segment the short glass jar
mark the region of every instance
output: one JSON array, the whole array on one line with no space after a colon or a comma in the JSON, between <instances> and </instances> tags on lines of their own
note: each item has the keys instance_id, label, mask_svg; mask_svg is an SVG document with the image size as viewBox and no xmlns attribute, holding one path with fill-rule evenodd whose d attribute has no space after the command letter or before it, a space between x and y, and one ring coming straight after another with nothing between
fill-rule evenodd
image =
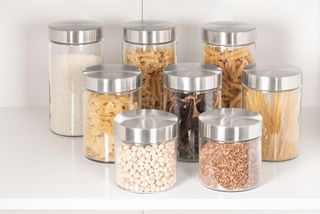
<instances>
[{"instance_id":1,"label":"short glass jar","mask_svg":"<svg viewBox=\"0 0 320 214\"><path fill-rule=\"evenodd\" d=\"M202 25L202 63L207 64L211 64L219 66L222 70L222 107L227 108L242 108L242 79L243 71L245 66L254 64L256 30L255 26L249 24L238 22L221 21L219 22L213 22Z\"/></svg>"},{"instance_id":2,"label":"short glass jar","mask_svg":"<svg viewBox=\"0 0 320 214\"><path fill-rule=\"evenodd\" d=\"M116 183L120 188L137 193L152 193L165 191L173 187L176 182L177 160L176 147L177 143L176 139L177 135L177 117L170 113L157 110L138 110L136 111L131 111L119 114L115 118L116 148L116 159L115 163L116 173Z\"/></svg>"},{"instance_id":3,"label":"short glass jar","mask_svg":"<svg viewBox=\"0 0 320 214\"><path fill-rule=\"evenodd\" d=\"M211 189L222 191L242 191L254 188L259 185L261 174L261 144L262 118L259 114L243 109L225 108L213 110L203 113L199 116L200 126L199 177L203 185Z\"/></svg>"},{"instance_id":4,"label":"short glass jar","mask_svg":"<svg viewBox=\"0 0 320 214\"><path fill-rule=\"evenodd\" d=\"M102 25L94 21L64 21L50 24L49 27L50 51L49 63L50 99L50 127L53 132L60 135L69 136L83 136L82 86L82 77L81 72L87 67L103 63L103 38Z\"/></svg>"},{"instance_id":5,"label":"short glass jar","mask_svg":"<svg viewBox=\"0 0 320 214\"><path fill-rule=\"evenodd\" d=\"M140 106L141 78L140 73L135 67L115 64L110 64L108 65L98 65L90 67L83 71L84 87L84 130L84 153L86 157L92 160L104 162L114 162L115 157L114 144L114 117L120 113L132 110L137 110Z\"/></svg>"},{"instance_id":6,"label":"short glass jar","mask_svg":"<svg viewBox=\"0 0 320 214\"><path fill-rule=\"evenodd\" d=\"M154 109L163 110L163 68L166 66L171 65L176 63L177 54L176 53L177 45L175 24L170 22L155 20L145 20L141 21L133 21L124 24L123 29L124 34L123 37L123 63L140 68L142 77L142 109Z\"/></svg>"},{"instance_id":7,"label":"short glass jar","mask_svg":"<svg viewBox=\"0 0 320 214\"><path fill-rule=\"evenodd\" d=\"M258 66L246 69L244 73L244 108L245 108L258 113L262 115L263 119L262 157L263 160L272 161L279 161L291 159L297 157L299 152L301 121L301 100L302 78L302 72L300 68L292 65L278 65L274 66Z\"/></svg>"},{"instance_id":8,"label":"short glass jar","mask_svg":"<svg viewBox=\"0 0 320 214\"><path fill-rule=\"evenodd\" d=\"M182 63L166 67L164 73L164 110L175 114L178 118L178 160L185 161L198 161L199 148L198 125L198 118L200 114L206 111L221 107L221 70L219 67L212 65L202 65L199 63Z\"/></svg>"}]
</instances>

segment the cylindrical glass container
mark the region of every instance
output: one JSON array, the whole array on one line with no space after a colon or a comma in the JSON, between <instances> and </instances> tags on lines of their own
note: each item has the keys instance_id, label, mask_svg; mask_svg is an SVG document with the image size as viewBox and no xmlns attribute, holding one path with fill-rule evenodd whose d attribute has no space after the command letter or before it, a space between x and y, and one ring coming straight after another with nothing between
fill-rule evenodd
<instances>
[{"instance_id":1,"label":"cylindrical glass container","mask_svg":"<svg viewBox=\"0 0 320 214\"><path fill-rule=\"evenodd\" d=\"M176 116L167 112L156 110L138 110L136 111L131 111L120 114L115 117L116 149L115 173L116 179L116 183L120 188L137 193L152 193L164 191L173 187L176 182L176 168L177 156L176 152L177 120Z\"/></svg>"},{"instance_id":2,"label":"cylindrical glass container","mask_svg":"<svg viewBox=\"0 0 320 214\"><path fill-rule=\"evenodd\" d=\"M103 52L102 47L103 43L102 38L102 27L99 23L92 21L67 21L63 22L58 22L49 25L50 53L49 65L50 95L50 125L51 131L57 134L67 136L83 136L82 89L82 77L81 72L87 67L102 63L103 59Z\"/></svg>"},{"instance_id":3,"label":"cylindrical glass container","mask_svg":"<svg viewBox=\"0 0 320 214\"><path fill-rule=\"evenodd\" d=\"M222 191L242 191L254 188L259 185L261 174L261 144L262 122L262 117L256 113L244 109L226 108L213 110L202 113L199 117L200 134L199 169L199 177L203 185L211 189Z\"/></svg>"},{"instance_id":4,"label":"cylindrical glass container","mask_svg":"<svg viewBox=\"0 0 320 214\"><path fill-rule=\"evenodd\" d=\"M300 68L290 65L280 65L276 66L261 66L245 69L244 76L244 107L250 110L258 113L263 116L263 127L262 150L262 159L269 161L279 161L291 159L297 157L299 152L301 117L301 99L302 77L302 72Z\"/></svg>"},{"instance_id":5,"label":"cylindrical glass container","mask_svg":"<svg viewBox=\"0 0 320 214\"><path fill-rule=\"evenodd\" d=\"M114 117L120 113L132 110L136 110L140 107L141 79L140 73L136 68L123 65L113 64L108 65L98 65L87 68L83 73L84 86L85 90L84 95L84 152L86 157L93 160L104 162L114 162L115 157L114 144Z\"/></svg>"},{"instance_id":6,"label":"cylindrical glass container","mask_svg":"<svg viewBox=\"0 0 320 214\"><path fill-rule=\"evenodd\" d=\"M213 22L203 25L202 30L202 62L205 64L212 64L221 67L223 72L222 79L222 107L227 108L242 108L242 76L245 65L250 65L255 63L254 59L256 30L255 26L244 23L223 21L225 22Z\"/></svg>"},{"instance_id":7,"label":"cylindrical glass container","mask_svg":"<svg viewBox=\"0 0 320 214\"><path fill-rule=\"evenodd\" d=\"M140 68L142 76L142 109L154 109L163 110L163 68L166 66L171 65L176 63L176 44L177 46L175 25L171 22L152 20L145 20L141 21L134 21L126 23L123 27L124 28L123 57L123 63Z\"/></svg>"},{"instance_id":8,"label":"cylindrical glass container","mask_svg":"<svg viewBox=\"0 0 320 214\"><path fill-rule=\"evenodd\" d=\"M200 114L206 111L221 107L221 69L213 65L202 65L198 63L181 63L179 64L166 67L164 73L164 110L175 114L178 118L178 160L185 161L198 161L199 148L198 127L198 118Z\"/></svg>"}]
</instances>

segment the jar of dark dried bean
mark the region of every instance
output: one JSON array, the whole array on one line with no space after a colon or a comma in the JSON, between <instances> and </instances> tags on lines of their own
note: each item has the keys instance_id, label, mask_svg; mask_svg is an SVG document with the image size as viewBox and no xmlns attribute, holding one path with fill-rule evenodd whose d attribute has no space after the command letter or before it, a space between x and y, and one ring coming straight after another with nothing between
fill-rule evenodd
<instances>
[{"instance_id":1,"label":"jar of dark dried bean","mask_svg":"<svg viewBox=\"0 0 320 214\"><path fill-rule=\"evenodd\" d=\"M164 108L165 110L174 114L178 117L178 126L179 130L178 135L178 160L185 161L198 161L199 146L198 139L198 118L201 113L216 108L220 108L221 92L221 71L218 67L211 65L202 66L200 63L182 63L177 65L169 66L164 70Z\"/></svg>"},{"instance_id":2,"label":"jar of dark dried bean","mask_svg":"<svg viewBox=\"0 0 320 214\"><path fill-rule=\"evenodd\" d=\"M199 117L200 133L199 176L203 185L211 189L223 191L241 191L251 189L258 185L261 177L261 144L262 122L262 117L258 114L242 109L222 109L214 110L203 113Z\"/></svg>"}]
</instances>

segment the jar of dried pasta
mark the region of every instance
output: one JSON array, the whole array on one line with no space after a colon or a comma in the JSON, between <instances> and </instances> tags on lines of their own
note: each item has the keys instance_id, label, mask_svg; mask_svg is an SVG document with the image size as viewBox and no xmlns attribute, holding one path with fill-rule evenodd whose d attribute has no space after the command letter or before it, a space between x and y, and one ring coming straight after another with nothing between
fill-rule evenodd
<instances>
[{"instance_id":1,"label":"jar of dried pasta","mask_svg":"<svg viewBox=\"0 0 320 214\"><path fill-rule=\"evenodd\" d=\"M255 187L259 184L261 175L261 145L262 117L258 114L244 109L234 108L224 108L220 109L204 112L199 116L200 136L199 167L199 176L203 185L211 189L223 191L241 191L251 189Z\"/></svg>"},{"instance_id":2,"label":"jar of dried pasta","mask_svg":"<svg viewBox=\"0 0 320 214\"><path fill-rule=\"evenodd\" d=\"M222 107L229 108L242 108L242 78L244 66L254 64L255 41L256 35L256 30L255 26L246 23L222 21L220 22L213 22L203 25L202 30L202 39L203 43L202 50L202 62L205 64L213 64L221 67L223 72L222 79Z\"/></svg>"},{"instance_id":3,"label":"jar of dried pasta","mask_svg":"<svg viewBox=\"0 0 320 214\"><path fill-rule=\"evenodd\" d=\"M178 160L185 161L198 161L199 148L198 131L198 118L201 113L216 108L220 108L221 96L221 70L219 67L212 65L202 65L199 63L182 63L166 67L164 73L164 105L165 110L174 114L178 117Z\"/></svg>"},{"instance_id":4,"label":"jar of dried pasta","mask_svg":"<svg viewBox=\"0 0 320 214\"><path fill-rule=\"evenodd\" d=\"M297 157L299 152L301 111L301 98L302 76L302 72L299 68L292 65L279 65L275 66L261 66L245 69L244 76L244 107L252 111L255 111L263 116L263 127L262 150L262 159L269 161L279 161L291 159Z\"/></svg>"},{"instance_id":5,"label":"jar of dried pasta","mask_svg":"<svg viewBox=\"0 0 320 214\"><path fill-rule=\"evenodd\" d=\"M83 71L84 89L85 87L84 98L84 152L86 157L93 160L104 162L114 162L115 155L114 146L114 117L119 113L138 109L140 105L140 90L141 86L140 73L137 69L133 67L115 64L111 65L99 65L90 67Z\"/></svg>"},{"instance_id":6,"label":"jar of dried pasta","mask_svg":"<svg viewBox=\"0 0 320 214\"><path fill-rule=\"evenodd\" d=\"M50 128L53 133L65 136L83 136L83 115L82 94L83 90L82 83L82 71L87 67L103 63L103 32L102 25L98 22L87 20L78 20L76 21L66 21L56 22L49 25L50 53L49 65L50 99Z\"/></svg>"},{"instance_id":7,"label":"jar of dried pasta","mask_svg":"<svg viewBox=\"0 0 320 214\"><path fill-rule=\"evenodd\" d=\"M175 24L170 22L153 20L145 20L141 21L134 21L124 24L123 29L124 34L123 51L123 63L140 68L142 77L142 109L154 109L163 110L163 68L166 66L171 65L176 63L176 47L177 43L176 36Z\"/></svg>"},{"instance_id":8,"label":"jar of dried pasta","mask_svg":"<svg viewBox=\"0 0 320 214\"><path fill-rule=\"evenodd\" d=\"M176 172L177 168L176 164L177 160L176 149L177 125L177 117L170 113L162 111L156 110L143 109L141 110L125 112L120 114L115 117L116 149L115 173L116 179L116 183L120 188L137 193L153 193L165 191L173 187L176 182Z\"/></svg>"}]
</instances>

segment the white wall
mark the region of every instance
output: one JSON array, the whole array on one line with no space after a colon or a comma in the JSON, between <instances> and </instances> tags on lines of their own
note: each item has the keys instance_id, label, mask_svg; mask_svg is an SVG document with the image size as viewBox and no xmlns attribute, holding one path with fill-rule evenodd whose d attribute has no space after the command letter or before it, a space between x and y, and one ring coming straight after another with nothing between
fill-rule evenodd
<instances>
[{"instance_id":1,"label":"white wall","mask_svg":"<svg viewBox=\"0 0 320 214\"><path fill-rule=\"evenodd\" d=\"M160 19L167 19L177 23L179 36L179 62L200 60L200 27L202 23L215 20L239 20L256 24L258 29L257 56L257 62L270 63L282 62L294 64L300 66L304 72L304 89L303 106L320 106L320 0L145 0L145 18ZM140 0L1 0L0 11L0 106L48 106L48 53L47 26L50 22L67 19L95 19L101 21L105 27L105 63L121 63L121 43L122 37L121 24L126 21L140 18Z\"/></svg>"}]
</instances>

